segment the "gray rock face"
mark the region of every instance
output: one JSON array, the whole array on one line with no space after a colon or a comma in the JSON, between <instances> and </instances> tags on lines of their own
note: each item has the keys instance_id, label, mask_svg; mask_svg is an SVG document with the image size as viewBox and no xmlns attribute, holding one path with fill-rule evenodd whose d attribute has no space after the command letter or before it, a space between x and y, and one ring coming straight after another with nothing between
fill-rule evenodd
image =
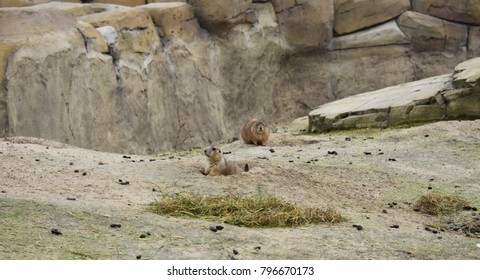
<instances>
[{"instance_id":1,"label":"gray rock face","mask_svg":"<svg viewBox=\"0 0 480 280\"><path fill-rule=\"evenodd\" d=\"M308 132L318 132L336 129L379 127L409 123L436 121L448 119L474 119L480 117L479 103L480 99L480 59L476 58L458 65L455 69L454 75L450 74L429 78L414 82L356 95L325 104L312 111L309 115Z\"/></svg>"},{"instance_id":2,"label":"gray rock face","mask_svg":"<svg viewBox=\"0 0 480 280\"><path fill-rule=\"evenodd\" d=\"M469 26L411 11L400 14L409 7L409 1L377 1L374 9L364 1L262 0L210 1L192 0L173 3L159 0L151 4L131 7L110 4L50 3L27 8L0 8L0 136L32 136L58 140L83 147L115 152L150 153L196 147L237 137L244 122L253 117L265 119L272 127L309 113L317 106L356 94L451 72L459 63L480 53L478 26ZM362 30L335 37L334 26L343 17L338 11L343 9L351 14L343 20L348 21L361 15L353 24ZM411 110L410 115L429 111L427 107L418 107ZM463 114L451 107L450 116ZM460 98L448 95L453 105ZM116 4L126 3L112 0Z\"/></svg>"}]
</instances>

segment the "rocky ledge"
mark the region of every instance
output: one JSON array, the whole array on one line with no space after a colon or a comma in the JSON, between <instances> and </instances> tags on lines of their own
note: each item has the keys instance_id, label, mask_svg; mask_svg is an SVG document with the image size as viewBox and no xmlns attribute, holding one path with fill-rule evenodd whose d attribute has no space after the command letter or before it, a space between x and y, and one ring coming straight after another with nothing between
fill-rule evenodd
<instances>
[{"instance_id":1,"label":"rocky ledge","mask_svg":"<svg viewBox=\"0 0 480 280\"><path fill-rule=\"evenodd\" d=\"M426 122L450 119L474 119L480 117L480 58L476 58L460 64L456 67L454 73L425 79L400 85L385 88L380 90L359 94L322 105L311 112L308 116L308 132L318 132L339 129L376 127L384 127L409 123Z\"/></svg>"}]
</instances>

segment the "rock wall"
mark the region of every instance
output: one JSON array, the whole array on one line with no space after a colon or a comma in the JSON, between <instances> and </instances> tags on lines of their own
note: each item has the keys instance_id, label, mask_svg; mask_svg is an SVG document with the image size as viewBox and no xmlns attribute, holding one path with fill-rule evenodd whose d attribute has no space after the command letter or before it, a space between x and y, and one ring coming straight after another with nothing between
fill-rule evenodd
<instances>
[{"instance_id":1,"label":"rock wall","mask_svg":"<svg viewBox=\"0 0 480 280\"><path fill-rule=\"evenodd\" d=\"M176 2L160 1L66 1L61 2L0 0L0 33L0 137L19 135L53 139L83 147L106 151L143 154L195 147L236 137L242 124L252 116L263 118L273 126L308 113L317 106L340 98L393 85L451 72L457 64L472 57L480 56L480 20L478 6L467 0L457 1L454 5L444 0L325 0L189 0Z\"/></svg>"}]
</instances>

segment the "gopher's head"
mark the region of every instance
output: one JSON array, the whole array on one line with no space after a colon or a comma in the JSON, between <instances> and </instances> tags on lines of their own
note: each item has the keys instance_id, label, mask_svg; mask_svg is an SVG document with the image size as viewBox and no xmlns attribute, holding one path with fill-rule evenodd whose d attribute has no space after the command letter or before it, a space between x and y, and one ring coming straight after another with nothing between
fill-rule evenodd
<instances>
[{"instance_id":1,"label":"gopher's head","mask_svg":"<svg viewBox=\"0 0 480 280\"><path fill-rule=\"evenodd\" d=\"M207 157L210 162L218 162L221 160L222 156L222 151L219 149L213 146L208 146L204 151L204 153Z\"/></svg>"},{"instance_id":2,"label":"gopher's head","mask_svg":"<svg viewBox=\"0 0 480 280\"><path fill-rule=\"evenodd\" d=\"M262 121L257 121L254 126L255 131L259 134L261 134L265 133L265 132L267 128L266 124Z\"/></svg>"}]
</instances>

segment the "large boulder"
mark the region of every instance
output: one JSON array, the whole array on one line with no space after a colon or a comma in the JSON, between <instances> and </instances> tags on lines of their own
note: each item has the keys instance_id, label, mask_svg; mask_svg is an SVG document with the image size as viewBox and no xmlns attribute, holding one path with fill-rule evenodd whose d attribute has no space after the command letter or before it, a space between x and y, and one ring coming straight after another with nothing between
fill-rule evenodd
<instances>
[{"instance_id":1,"label":"large boulder","mask_svg":"<svg viewBox=\"0 0 480 280\"><path fill-rule=\"evenodd\" d=\"M167 3L155 3L142 6L140 7L147 11L151 17L155 25L158 26L165 37L169 38L173 36L179 36L187 41L192 41L193 37L198 33L200 28L197 19L195 18L192 6L185 3L177 2L171 2Z\"/></svg>"},{"instance_id":2,"label":"large boulder","mask_svg":"<svg viewBox=\"0 0 480 280\"><path fill-rule=\"evenodd\" d=\"M308 117L309 121L308 128L309 132L319 132L337 129L384 127L395 125L443 120L448 119L474 119L480 117L480 57L458 64L453 74L447 74L389 87L375 91L359 94L322 105L309 113Z\"/></svg>"},{"instance_id":3,"label":"large boulder","mask_svg":"<svg viewBox=\"0 0 480 280\"><path fill-rule=\"evenodd\" d=\"M395 20L388 21L389 22L373 27L360 31L350 34L333 38L331 45L331 49L336 50L358 48L362 48L387 45L410 44L408 39L399 28Z\"/></svg>"},{"instance_id":4,"label":"large boulder","mask_svg":"<svg viewBox=\"0 0 480 280\"><path fill-rule=\"evenodd\" d=\"M90 0L84 2L93 3L100 3L113 4L117 5L128 6L133 7L146 4L147 1L145 0Z\"/></svg>"},{"instance_id":5,"label":"large boulder","mask_svg":"<svg viewBox=\"0 0 480 280\"><path fill-rule=\"evenodd\" d=\"M335 15L334 30L337 35L349 33L390 20L398 16L410 8L410 0L335 0L334 3Z\"/></svg>"},{"instance_id":6,"label":"large boulder","mask_svg":"<svg viewBox=\"0 0 480 280\"><path fill-rule=\"evenodd\" d=\"M305 49L317 47L322 48L327 47L333 35L333 0L318 1L314 0L298 0L296 1L274 1L273 4L276 11L279 25L282 33L285 38L294 48Z\"/></svg>"},{"instance_id":7,"label":"large boulder","mask_svg":"<svg viewBox=\"0 0 480 280\"><path fill-rule=\"evenodd\" d=\"M97 28L105 26L111 26L119 33L118 44L115 48L116 55L124 58L128 58L132 59L137 58L143 60L143 55L152 53L160 44L158 33L156 31L151 18L145 10L141 8L131 8L129 9L125 9L100 13L91 14L79 17L79 20L90 24Z\"/></svg>"},{"instance_id":8,"label":"large boulder","mask_svg":"<svg viewBox=\"0 0 480 280\"><path fill-rule=\"evenodd\" d=\"M48 2L52 2L52 0L0 0L0 8L3 7L22 7L29 6L46 3ZM59 0L56 2L63 2L78 3L82 3L82 1L80 0Z\"/></svg>"},{"instance_id":9,"label":"large boulder","mask_svg":"<svg viewBox=\"0 0 480 280\"><path fill-rule=\"evenodd\" d=\"M454 1L446 0L413 0L412 4L414 11L426 14L451 21L458 22L475 25L480 25L480 3L475 0L458 0Z\"/></svg>"},{"instance_id":10,"label":"large boulder","mask_svg":"<svg viewBox=\"0 0 480 280\"><path fill-rule=\"evenodd\" d=\"M251 22L251 12L252 0L233 0L229 1L219 0L188 0L188 3L194 7L195 14L198 19L201 26L219 36L224 36L234 25Z\"/></svg>"},{"instance_id":11,"label":"large boulder","mask_svg":"<svg viewBox=\"0 0 480 280\"><path fill-rule=\"evenodd\" d=\"M467 26L443 20L430 16L415 12L407 11L400 16L397 21L401 29L410 40L413 48L416 52L433 51L443 51L456 52L466 47L468 35L468 30Z\"/></svg>"}]
</instances>

